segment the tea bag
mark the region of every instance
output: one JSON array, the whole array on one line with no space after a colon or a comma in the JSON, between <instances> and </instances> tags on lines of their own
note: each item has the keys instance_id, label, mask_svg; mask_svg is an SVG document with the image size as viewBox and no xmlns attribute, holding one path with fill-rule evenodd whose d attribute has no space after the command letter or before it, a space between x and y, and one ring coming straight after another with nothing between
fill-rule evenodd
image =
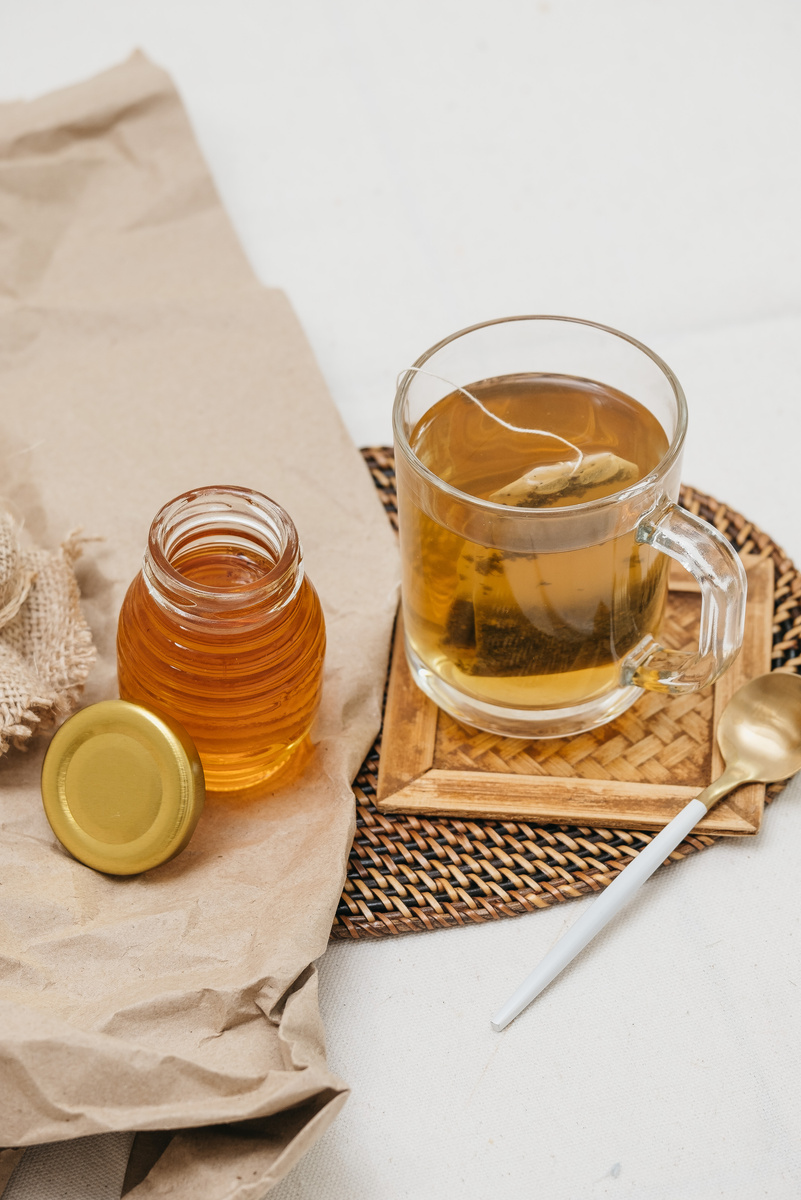
<instances>
[{"instance_id":1,"label":"tea bag","mask_svg":"<svg viewBox=\"0 0 801 1200\"><path fill-rule=\"evenodd\" d=\"M488 498L492 501L510 506L531 508L546 507L563 498L579 501L590 489L614 484L617 490L635 481L639 472L636 465L610 452L599 452L582 456L578 464L574 461L562 461L535 467L510 483L492 493Z\"/></svg>"},{"instance_id":2,"label":"tea bag","mask_svg":"<svg viewBox=\"0 0 801 1200\"><path fill-rule=\"evenodd\" d=\"M599 600L594 612L581 605L571 613L560 610L551 599L551 582L542 577L537 555L502 553L466 543L458 563L458 586L447 618L444 645L456 667L466 675L512 677L545 675L591 666L610 644L611 617L607 605Z\"/></svg>"},{"instance_id":3,"label":"tea bag","mask_svg":"<svg viewBox=\"0 0 801 1200\"><path fill-rule=\"evenodd\" d=\"M592 665L601 647L610 646L610 609L600 601L594 614L583 607L569 616L557 609L549 594L549 581L543 578L537 555L505 552L465 542L457 567L457 587L447 619L444 643L458 668L470 675L491 676L543 675ZM564 497L577 502L591 489L614 484L617 489L637 479L638 466L610 452L599 452L576 459L538 466L491 494L489 499L515 508L546 508Z\"/></svg>"},{"instance_id":4,"label":"tea bag","mask_svg":"<svg viewBox=\"0 0 801 1200\"><path fill-rule=\"evenodd\" d=\"M504 554L467 543L458 562L458 588L447 619L444 643L455 665L466 674L476 676L523 676L564 670L572 663L586 638L580 631L572 628L548 604L547 585L537 578L537 565L535 556Z\"/></svg>"}]
</instances>

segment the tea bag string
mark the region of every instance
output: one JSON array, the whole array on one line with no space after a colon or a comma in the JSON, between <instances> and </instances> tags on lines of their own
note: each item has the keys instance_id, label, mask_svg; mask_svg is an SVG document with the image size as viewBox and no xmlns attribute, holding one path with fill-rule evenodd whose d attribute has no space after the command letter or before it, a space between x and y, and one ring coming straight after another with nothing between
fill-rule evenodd
<instances>
[{"instance_id":1,"label":"tea bag string","mask_svg":"<svg viewBox=\"0 0 801 1200\"><path fill-rule=\"evenodd\" d=\"M465 388L443 377L422 368L411 366L400 372L395 380L397 387L402 376L407 372L421 373L446 385L454 390L459 391L471 401L478 406L480 410L492 420L512 432L548 437L560 442L574 451L576 458L570 473L571 478L581 465L584 457L582 450L568 440L550 431L517 426L503 419L490 411L479 399L474 396Z\"/></svg>"}]
</instances>

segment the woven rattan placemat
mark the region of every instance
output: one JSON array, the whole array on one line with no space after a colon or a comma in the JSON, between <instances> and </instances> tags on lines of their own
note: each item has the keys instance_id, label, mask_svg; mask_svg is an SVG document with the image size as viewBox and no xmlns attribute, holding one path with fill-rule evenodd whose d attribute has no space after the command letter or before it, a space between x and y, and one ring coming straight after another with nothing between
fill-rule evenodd
<instances>
[{"instance_id":1,"label":"woven rattan placemat","mask_svg":"<svg viewBox=\"0 0 801 1200\"><path fill-rule=\"evenodd\" d=\"M520 914L593 892L607 885L655 835L651 832L483 819L464 820L380 813L374 805L380 749L380 734L356 778L357 830L349 858L346 882L331 932L331 939L370 938L487 921ZM710 497L685 486L681 496L682 505L713 524L743 556L771 557L774 567L773 667L796 669L801 661L801 575L774 542L740 515ZM397 528L394 463L392 450L371 448L362 451L393 527ZM668 859L675 862L714 843L713 836L695 834L687 838ZM779 783L768 789L769 798L782 789Z\"/></svg>"}]
</instances>

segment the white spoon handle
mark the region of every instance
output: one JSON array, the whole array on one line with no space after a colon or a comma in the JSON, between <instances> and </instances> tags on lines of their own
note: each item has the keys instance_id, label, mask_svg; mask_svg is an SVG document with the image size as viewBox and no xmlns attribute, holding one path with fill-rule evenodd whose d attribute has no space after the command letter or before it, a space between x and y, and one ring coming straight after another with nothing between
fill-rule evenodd
<instances>
[{"instance_id":1,"label":"white spoon handle","mask_svg":"<svg viewBox=\"0 0 801 1200\"><path fill-rule=\"evenodd\" d=\"M695 797L673 819L601 893L592 905L569 929L502 1007L492 1016L491 1023L493 1030L501 1031L554 979L630 899L707 812L707 805Z\"/></svg>"}]
</instances>

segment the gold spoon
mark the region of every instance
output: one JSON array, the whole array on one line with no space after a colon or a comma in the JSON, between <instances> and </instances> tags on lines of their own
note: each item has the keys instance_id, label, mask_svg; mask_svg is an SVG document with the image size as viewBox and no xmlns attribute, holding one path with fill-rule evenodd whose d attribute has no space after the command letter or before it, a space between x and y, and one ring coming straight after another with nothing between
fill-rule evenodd
<instances>
[{"instance_id":1,"label":"gold spoon","mask_svg":"<svg viewBox=\"0 0 801 1200\"><path fill-rule=\"evenodd\" d=\"M629 900L716 802L744 783L771 782L788 778L801 768L801 676L778 672L760 676L741 687L727 703L718 725L717 738L726 767L720 777L686 805L597 898L590 908L576 921L490 1021L494 1030L501 1031L543 990Z\"/></svg>"}]
</instances>

